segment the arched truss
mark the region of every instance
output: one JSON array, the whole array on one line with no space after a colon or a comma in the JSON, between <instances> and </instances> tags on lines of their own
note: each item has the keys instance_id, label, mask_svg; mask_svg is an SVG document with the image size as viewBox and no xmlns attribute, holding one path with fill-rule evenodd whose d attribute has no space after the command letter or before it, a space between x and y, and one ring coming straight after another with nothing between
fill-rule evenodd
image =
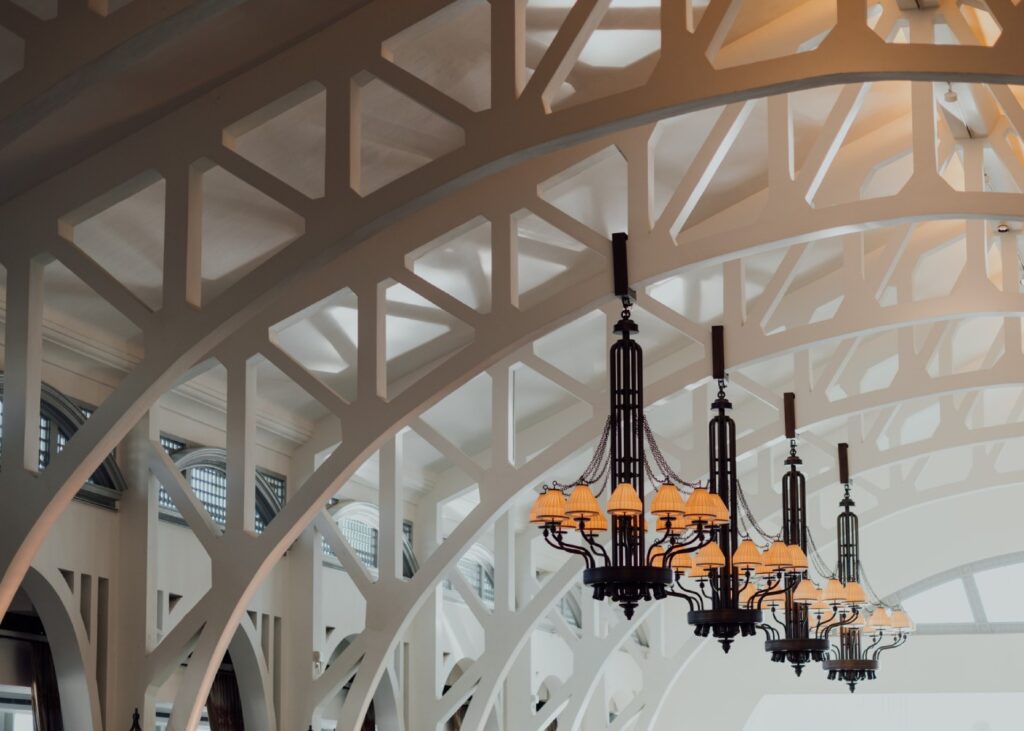
<instances>
[{"instance_id":1,"label":"arched truss","mask_svg":"<svg viewBox=\"0 0 1024 731\"><path fill-rule=\"evenodd\" d=\"M969 388L968 376L916 378L926 367L925 347L904 336L899 345L904 379L888 401L874 393L850 397L846 413L822 395L845 369L863 337L929 324L941 339L946 324L970 317L1001 316L1014 323L1024 304L1010 266L993 282L977 249L987 240L986 221L1024 218L1019 170L1009 164L1013 189L984 188L981 163L987 149L1007 163L1005 135L1024 128L1022 105L1004 84L1024 81L1017 41L1024 33L1024 8L1008 0L987 3L1003 34L993 45L976 45L956 22L947 23L962 45L933 46L934 22L885 2L873 29L865 22L865 3L840 0L835 22L818 48L797 54L804 37L780 42L776 58L725 63L721 44L739 3L713 1L695 26L683 3L662 9L659 56L644 84L560 107L550 92L569 76L588 37L609 9L608 0L577 3L524 85L522 1L492 1L491 108L472 113L381 56L381 43L450 4L376 3L0 208L6 245L0 254L8 276L6 344L8 383L2 502L17 529L4 533L0 607L6 606L48 529L81 483L159 396L212 354L228 367L229 525L221 536L179 489L180 510L217 565L232 555L235 569L151 652L147 670L153 678L193 648L172 723L175 729L191 725L248 601L276 561L370 451L393 449L395 430L416 423L416 415L488 367L497 405L507 401L509 366L533 355L515 350L606 296L608 273L602 264L540 307L518 301L512 262L515 213L526 208L603 256L606 231L596 231L544 201L537 187L612 145L625 160L634 273L644 282L702 263L723 267L722 319L728 324L730 361L738 366L788 354L804 377L801 407L816 420L935 393ZM51 256L65 265L142 330L147 355L41 476L29 459L38 399L43 266ZM495 467L479 479L481 503L410 580L397 587L398 561L386 559L378 581L352 574L364 597L386 596L404 609L372 616L365 633L337 660L338 671L316 682L312 698L323 697L359 669L346 707L347 721L360 719L387 664L388 648L459 554L500 512L512 495L587 441L599 425L596 417L574 430L553 449L516 466L508 448L508 412L494 409ZM266 357L341 419L345 439L258 539L250 534L253 498L245 486L250 457L244 436L251 427L252 355ZM215 163L304 218L304 234L209 303L201 296L198 188L201 159ZM151 170L168 185L162 309L153 311L73 243L73 226L92 212L122 197ZM359 85L368 73L463 128L464 145L362 196L355 152ZM232 150L231 126L316 79L326 88L328 128L325 195L310 199ZM854 161L843 161L844 138L863 98L863 85L877 79L910 79L913 172L898 192L863 200ZM346 401L267 335L269 327L346 286L359 298L358 378L354 398ZM387 378L381 282L401 282L474 331L458 355L396 387ZM410 252L467 222L467 211L491 221L495 261L492 308L481 313L407 270ZM771 156L760 215L745 219L729 209L689 226L687 222L760 97L768 93L767 131ZM830 236L847 236L836 285L846 297L833 317L776 330L765 327L779 314L808 241ZM661 215L654 215L650 190L653 123L663 117L727 103ZM965 220L969 257L947 297L915 300L906 276L928 242L911 240L916 223L937 219ZM993 133L981 139L957 139L936 108L931 80L972 82L997 113ZM794 166L792 93L846 82L799 171ZM747 297L743 258L784 247L786 257L761 294ZM703 344L706 325L662 305L647 291L640 304L681 333ZM700 358L651 389L666 396L704 377L708 365ZM1006 350L994 369L1005 384L1022 359L1019 328L1006 327ZM805 353L812 345L839 340L841 352L813 382ZM499 560L496 615L511 614L511 572ZM836 187L847 194L820 206L823 181L849 164L848 181ZM963 190L953 188L942 175L955 150L964 158ZM394 479L382 481L381 508L390 517L397 499ZM399 521L382 524L382 541L394 560ZM900 20L909 23L912 44L886 42ZM554 370L562 386L599 401L590 390ZM877 229L890 238L868 252L861 239ZM154 445L150 467L166 477L166 462ZM1011 234L998 242L1007 263L1016 244ZM490 706L500 680L475 693ZM572 141L584 144L543 158L534 156ZM881 166L893 146L883 139L874 157ZM513 542L508 516L498 518L498 531ZM879 298L891 285L900 292L894 305ZM459 462L458 450L429 435ZM478 727L488 713L470 711Z\"/></svg>"},{"instance_id":2,"label":"arched truss","mask_svg":"<svg viewBox=\"0 0 1024 731\"><path fill-rule=\"evenodd\" d=\"M973 622L967 623L918 623L916 630L918 634L1018 634L1024 631L1024 623L1011 621L993 621L987 616L984 603L975 577L979 573L1005 567L1017 566L1024 562L1024 552L1018 551L961 565L925 578L892 594L887 600L895 602L903 602L930 589L952 582L961 582L967 597Z\"/></svg>"}]
</instances>

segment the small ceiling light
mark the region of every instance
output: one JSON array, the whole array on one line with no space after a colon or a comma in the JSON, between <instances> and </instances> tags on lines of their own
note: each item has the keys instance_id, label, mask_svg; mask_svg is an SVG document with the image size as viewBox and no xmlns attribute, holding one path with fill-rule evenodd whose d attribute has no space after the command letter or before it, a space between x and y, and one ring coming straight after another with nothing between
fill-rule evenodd
<instances>
[{"instance_id":1,"label":"small ceiling light","mask_svg":"<svg viewBox=\"0 0 1024 731\"><path fill-rule=\"evenodd\" d=\"M1008 233L1010 229L1009 225L1005 222L1001 222L997 225L996 229L998 233L1003 234Z\"/></svg>"},{"instance_id":2,"label":"small ceiling light","mask_svg":"<svg viewBox=\"0 0 1024 731\"><path fill-rule=\"evenodd\" d=\"M949 103L955 103L959 101L959 98L957 93L952 87L950 83L947 83L947 90L944 95L945 101Z\"/></svg>"}]
</instances>

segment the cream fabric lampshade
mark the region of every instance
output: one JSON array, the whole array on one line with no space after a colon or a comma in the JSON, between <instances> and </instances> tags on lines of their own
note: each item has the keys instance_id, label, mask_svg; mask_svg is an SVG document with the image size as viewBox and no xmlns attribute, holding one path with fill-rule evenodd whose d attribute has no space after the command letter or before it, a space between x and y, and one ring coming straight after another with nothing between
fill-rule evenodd
<instances>
[{"instance_id":1,"label":"cream fabric lampshade","mask_svg":"<svg viewBox=\"0 0 1024 731\"><path fill-rule=\"evenodd\" d=\"M569 498L565 508L565 513L571 517L576 518L586 518L600 513L601 509L599 504L592 492L589 486L581 484L576 486Z\"/></svg>"},{"instance_id":2,"label":"cream fabric lampshade","mask_svg":"<svg viewBox=\"0 0 1024 731\"><path fill-rule=\"evenodd\" d=\"M693 562L691 554L687 553L677 553L671 557L671 567L678 574L684 574L693 568Z\"/></svg>"},{"instance_id":3,"label":"cream fabric lampshade","mask_svg":"<svg viewBox=\"0 0 1024 731\"><path fill-rule=\"evenodd\" d=\"M559 490L548 490L541 494L537 499L534 511L536 515L535 522L544 523L560 523L566 517L565 512L565 497Z\"/></svg>"},{"instance_id":4,"label":"cream fabric lampshade","mask_svg":"<svg viewBox=\"0 0 1024 731\"><path fill-rule=\"evenodd\" d=\"M839 604L845 605L846 601L846 590L842 583L837 579L829 579L823 591L822 599L830 605Z\"/></svg>"},{"instance_id":5,"label":"cream fabric lampshade","mask_svg":"<svg viewBox=\"0 0 1024 731\"><path fill-rule=\"evenodd\" d=\"M873 611L868 620L867 624L869 629L876 631L881 631L891 629L892 622L887 610L883 607L879 606Z\"/></svg>"},{"instance_id":6,"label":"cream fabric lampshade","mask_svg":"<svg viewBox=\"0 0 1024 731\"><path fill-rule=\"evenodd\" d=\"M788 546L790 558L790 568L794 570L801 571L807 570L809 567L807 556L799 544L791 544Z\"/></svg>"},{"instance_id":7,"label":"cream fabric lampshade","mask_svg":"<svg viewBox=\"0 0 1024 731\"><path fill-rule=\"evenodd\" d=\"M695 522L699 520L712 525L719 525L728 523L730 519L728 510L724 503L718 495L710 493L707 488L695 488L685 504L684 513L686 517Z\"/></svg>"},{"instance_id":8,"label":"cream fabric lampshade","mask_svg":"<svg viewBox=\"0 0 1024 731\"><path fill-rule=\"evenodd\" d=\"M733 556L733 564L736 568L741 570L750 569L755 569L763 564L763 559L761 553L751 539L744 539L737 548Z\"/></svg>"},{"instance_id":9,"label":"cream fabric lampshade","mask_svg":"<svg viewBox=\"0 0 1024 731\"><path fill-rule=\"evenodd\" d=\"M749 583L741 590L738 599L738 603L739 607L747 607L756 594L757 592L757 588L754 584Z\"/></svg>"},{"instance_id":10,"label":"cream fabric lampshade","mask_svg":"<svg viewBox=\"0 0 1024 731\"><path fill-rule=\"evenodd\" d=\"M599 512L595 515L590 516L585 519L584 530L585 533L593 534L607 531L609 526L607 519L603 513Z\"/></svg>"},{"instance_id":11,"label":"cream fabric lampshade","mask_svg":"<svg viewBox=\"0 0 1024 731\"><path fill-rule=\"evenodd\" d=\"M768 568L774 571L787 569L791 567L791 557L789 548L784 542L777 540L772 543L763 555L763 565Z\"/></svg>"},{"instance_id":12,"label":"cream fabric lampshade","mask_svg":"<svg viewBox=\"0 0 1024 731\"><path fill-rule=\"evenodd\" d=\"M713 541L699 549L694 559L694 565L706 568L720 568L724 566L726 562L725 557L721 549L717 543Z\"/></svg>"},{"instance_id":13,"label":"cream fabric lampshade","mask_svg":"<svg viewBox=\"0 0 1024 731\"><path fill-rule=\"evenodd\" d=\"M615 516L631 516L640 515L643 511L643 505L634 487L628 483L620 483L616 488L612 494L608 504L608 514Z\"/></svg>"},{"instance_id":14,"label":"cream fabric lampshade","mask_svg":"<svg viewBox=\"0 0 1024 731\"><path fill-rule=\"evenodd\" d=\"M664 566L664 562L665 548L662 546L656 546L650 549L649 555L650 557L649 563L651 566L660 568Z\"/></svg>"},{"instance_id":15,"label":"cream fabric lampshade","mask_svg":"<svg viewBox=\"0 0 1024 731\"><path fill-rule=\"evenodd\" d=\"M794 591L793 598L794 603L810 605L820 601L821 597L821 591L810 579L802 579Z\"/></svg>"},{"instance_id":16,"label":"cream fabric lampshade","mask_svg":"<svg viewBox=\"0 0 1024 731\"><path fill-rule=\"evenodd\" d=\"M898 608L892 612L891 622L894 629L905 631L914 631L914 625L908 614L902 609L902 608Z\"/></svg>"},{"instance_id":17,"label":"cream fabric lampshade","mask_svg":"<svg viewBox=\"0 0 1024 731\"><path fill-rule=\"evenodd\" d=\"M676 486L667 482L660 487L651 504L650 512L656 516L678 518L684 514L685 508L685 503L681 494Z\"/></svg>"},{"instance_id":18,"label":"cream fabric lampshade","mask_svg":"<svg viewBox=\"0 0 1024 731\"><path fill-rule=\"evenodd\" d=\"M848 582L845 588L847 603L853 605L862 605L867 603L867 598L863 587L857 582Z\"/></svg>"},{"instance_id":19,"label":"cream fabric lampshade","mask_svg":"<svg viewBox=\"0 0 1024 731\"><path fill-rule=\"evenodd\" d=\"M709 576L707 567L697 564L695 561L692 568L688 572L689 577L695 579L701 579L706 578Z\"/></svg>"}]
</instances>

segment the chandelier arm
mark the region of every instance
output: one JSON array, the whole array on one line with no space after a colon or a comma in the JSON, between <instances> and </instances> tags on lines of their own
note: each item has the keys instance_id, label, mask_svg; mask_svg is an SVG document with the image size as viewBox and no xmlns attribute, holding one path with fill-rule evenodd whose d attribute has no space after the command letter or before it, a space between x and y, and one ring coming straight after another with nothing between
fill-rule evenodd
<instances>
[{"instance_id":1,"label":"chandelier arm","mask_svg":"<svg viewBox=\"0 0 1024 731\"><path fill-rule=\"evenodd\" d=\"M587 568L593 568L595 564L593 555L586 548L565 542L561 538L556 532L545 529L544 536L547 543L554 548L572 554L583 556Z\"/></svg>"},{"instance_id":2,"label":"chandelier arm","mask_svg":"<svg viewBox=\"0 0 1024 731\"><path fill-rule=\"evenodd\" d=\"M705 579L701 579L697 582L700 589L700 593L707 599L710 601L714 601L714 592L713 587L710 586L710 581L707 582L708 586L707 588L710 589L710 593L706 590L705 583Z\"/></svg>"},{"instance_id":3,"label":"chandelier arm","mask_svg":"<svg viewBox=\"0 0 1024 731\"><path fill-rule=\"evenodd\" d=\"M763 631L766 637L767 641L777 640L780 636L778 632L775 628L770 625L766 623L762 623L758 625L757 624L757 628Z\"/></svg>"},{"instance_id":4,"label":"chandelier arm","mask_svg":"<svg viewBox=\"0 0 1024 731\"><path fill-rule=\"evenodd\" d=\"M867 658L872 651L883 641L884 635L880 630L878 635L871 644L864 648L862 653L863 657Z\"/></svg>"},{"instance_id":5,"label":"chandelier arm","mask_svg":"<svg viewBox=\"0 0 1024 731\"><path fill-rule=\"evenodd\" d=\"M819 621L817 626L816 635L819 639L824 637L824 633L831 625L835 619L839 616L839 612L834 608L831 616L827 619Z\"/></svg>"},{"instance_id":6,"label":"chandelier arm","mask_svg":"<svg viewBox=\"0 0 1024 731\"><path fill-rule=\"evenodd\" d=\"M744 582L742 586L737 587L737 595L744 590L750 585L754 572L750 569L744 569ZM739 580L737 577L737 583Z\"/></svg>"},{"instance_id":7,"label":"chandelier arm","mask_svg":"<svg viewBox=\"0 0 1024 731\"><path fill-rule=\"evenodd\" d=\"M697 602L691 596L689 592L683 591L678 591L671 589L666 589L665 592L667 596L684 599L687 603L690 611L696 611L700 609L702 605L702 602Z\"/></svg>"},{"instance_id":8,"label":"chandelier arm","mask_svg":"<svg viewBox=\"0 0 1024 731\"><path fill-rule=\"evenodd\" d=\"M762 610L764 600L768 597L783 594L787 591L784 581L784 575L780 571L773 583L770 582L767 586L757 592L753 598L758 600L757 608ZM784 587L780 590L776 591L780 585Z\"/></svg>"},{"instance_id":9,"label":"chandelier arm","mask_svg":"<svg viewBox=\"0 0 1024 731\"><path fill-rule=\"evenodd\" d=\"M785 617L779 618L777 607L772 607L771 611L771 615L775 622L784 628L786 625L786 621Z\"/></svg>"},{"instance_id":10,"label":"chandelier arm","mask_svg":"<svg viewBox=\"0 0 1024 731\"><path fill-rule=\"evenodd\" d=\"M580 533L591 548L594 555L599 555L603 558L606 565L610 564L611 562L610 558L603 544L595 540L592 534L591 535L584 531Z\"/></svg>"},{"instance_id":11,"label":"chandelier arm","mask_svg":"<svg viewBox=\"0 0 1024 731\"><path fill-rule=\"evenodd\" d=\"M686 542L676 543L666 552L664 562L669 564L673 558L678 555L689 554L695 553L705 546L714 539L709 536L699 543L695 543L691 540Z\"/></svg>"},{"instance_id":12,"label":"chandelier arm","mask_svg":"<svg viewBox=\"0 0 1024 731\"><path fill-rule=\"evenodd\" d=\"M838 623L830 625L826 630L824 635L824 639L828 639L830 633L833 629L846 627L854 623L858 619L860 615L858 610L854 609L848 618L846 618Z\"/></svg>"},{"instance_id":13,"label":"chandelier arm","mask_svg":"<svg viewBox=\"0 0 1024 731\"><path fill-rule=\"evenodd\" d=\"M701 608L703 605L703 601L704 597L698 592L686 588L682 581L682 576L675 576L675 584L679 591L693 598Z\"/></svg>"},{"instance_id":14,"label":"chandelier arm","mask_svg":"<svg viewBox=\"0 0 1024 731\"><path fill-rule=\"evenodd\" d=\"M881 653L885 651L897 648L906 643L908 636L902 633L896 640L889 644L878 648L874 653L873 658L877 660Z\"/></svg>"}]
</instances>

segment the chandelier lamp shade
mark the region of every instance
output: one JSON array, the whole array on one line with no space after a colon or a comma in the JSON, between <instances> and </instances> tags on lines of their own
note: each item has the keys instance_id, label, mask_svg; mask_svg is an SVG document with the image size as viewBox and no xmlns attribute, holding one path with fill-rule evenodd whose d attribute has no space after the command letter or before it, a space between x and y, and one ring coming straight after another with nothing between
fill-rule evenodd
<instances>
[{"instance_id":1,"label":"chandelier lamp shade","mask_svg":"<svg viewBox=\"0 0 1024 731\"><path fill-rule=\"evenodd\" d=\"M780 587L771 593L770 621L761 626L768 638L765 646L773 662L782 663L789 662L799 677L807 663L822 661L829 649L829 641L816 635L812 626L811 607L821 600L820 589L809 579L807 554L808 542L807 519L806 478L800 470L802 462L797 452L795 406L795 393L785 393L784 399L785 434L790 443L790 451L785 463L787 469L782 476L782 538L790 553L791 561L788 566L773 558L768 568L778 572L777 581Z\"/></svg>"},{"instance_id":2,"label":"chandelier lamp shade","mask_svg":"<svg viewBox=\"0 0 1024 731\"><path fill-rule=\"evenodd\" d=\"M708 548L721 549L713 540L719 526L730 523L729 511L718 494L679 477L666 462L648 424L643 407L643 352L637 338L639 328L630 316L635 296L628 283L626 233L613 234L612 245L615 295L621 300L623 309L613 331L617 338L609 350L610 411L597 447L584 473L570 483L554 482L544 485L530 512L530 522L539 527L547 543L557 549L581 557L584 563L583 583L592 589L594 598L618 603L630 620L641 602L666 598L678 572L699 564ZM655 532L649 536L648 510L654 518ZM647 494L647 485L658 485L652 497ZM609 493L603 509L599 498Z\"/></svg>"},{"instance_id":3,"label":"chandelier lamp shade","mask_svg":"<svg viewBox=\"0 0 1024 731\"><path fill-rule=\"evenodd\" d=\"M848 445L844 443L838 447L840 480L844 487L844 496L840 503L841 511L837 519L838 563L835 576L829 579L823 591L821 605L813 605L811 610L816 616L819 635L830 642L830 650L822 665L829 679L845 682L853 693L859 682L876 679L880 654L905 644L914 626L901 607L886 607L876 596L873 608L862 583L858 518L852 509L855 505L851 497L851 485L848 456Z\"/></svg>"}]
</instances>

